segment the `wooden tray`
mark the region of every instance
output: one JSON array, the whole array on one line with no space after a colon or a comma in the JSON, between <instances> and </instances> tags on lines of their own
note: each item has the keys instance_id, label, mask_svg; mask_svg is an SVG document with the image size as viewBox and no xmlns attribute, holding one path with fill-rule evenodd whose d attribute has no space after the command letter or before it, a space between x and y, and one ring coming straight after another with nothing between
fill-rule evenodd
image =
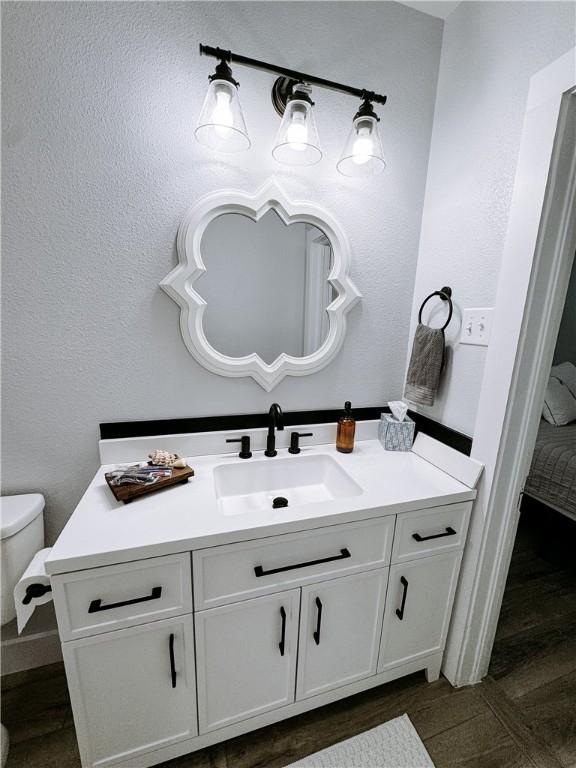
<instances>
[{"instance_id":1,"label":"wooden tray","mask_svg":"<svg viewBox=\"0 0 576 768\"><path fill-rule=\"evenodd\" d=\"M105 476L106 481L116 500L128 504L134 499L180 483L187 483L189 478L194 476L194 471L191 467L187 466L183 468L174 468L171 477L159 479L156 483L149 485L125 485L115 486L111 485L108 472Z\"/></svg>"}]
</instances>

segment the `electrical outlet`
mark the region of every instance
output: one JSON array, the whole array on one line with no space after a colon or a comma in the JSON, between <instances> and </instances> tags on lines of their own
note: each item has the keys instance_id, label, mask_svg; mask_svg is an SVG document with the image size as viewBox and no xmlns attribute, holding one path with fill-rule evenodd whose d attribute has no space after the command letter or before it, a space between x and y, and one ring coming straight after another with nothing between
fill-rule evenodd
<instances>
[{"instance_id":1,"label":"electrical outlet","mask_svg":"<svg viewBox=\"0 0 576 768\"><path fill-rule=\"evenodd\" d=\"M461 344L467 344L487 346L489 341L492 322L493 308L469 308L462 311L462 326L460 340Z\"/></svg>"}]
</instances>

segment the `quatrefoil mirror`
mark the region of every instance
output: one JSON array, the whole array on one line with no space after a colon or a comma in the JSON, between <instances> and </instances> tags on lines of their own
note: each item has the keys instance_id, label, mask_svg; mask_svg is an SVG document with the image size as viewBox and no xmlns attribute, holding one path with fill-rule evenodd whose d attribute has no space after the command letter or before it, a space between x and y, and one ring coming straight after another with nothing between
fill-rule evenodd
<instances>
[{"instance_id":1,"label":"quatrefoil mirror","mask_svg":"<svg viewBox=\"0 0 576 768\"><path fill-rule=\"evenodd\" d=\"M290 200L276 181L270 181L253 194L230 190L213 193L202 199L188 211L179 229L177 243L179 265L161 282L161 286L180 307L180 325L183 339L189 351L208 370L226 376L251 376L268 392L287 375L307 375L318 371L332 360L342 345L346 330L346 314L361 296L349 276L351 255L347 238L335 220L319 206L309 202Z\"/></svg>"}]
</instances>

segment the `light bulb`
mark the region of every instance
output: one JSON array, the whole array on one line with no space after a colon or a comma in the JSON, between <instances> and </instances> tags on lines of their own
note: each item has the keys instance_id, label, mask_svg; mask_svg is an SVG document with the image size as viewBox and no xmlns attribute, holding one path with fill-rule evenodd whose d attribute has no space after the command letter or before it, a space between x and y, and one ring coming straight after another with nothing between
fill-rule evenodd
<instances>
[{"instance_id":1,"label":"light bulb","mask_svg":"<svg viewBox=\"0 0 576 768\"><path fill-rule=\"evenodd\" d=\"M234 123L234 119L231 107L231 93L226 87L221 87L216 89L216 103L211 116L211 120L218 135L225 138L230 135Z\"/></svg>"},{"instance_id":2,"label":"light bulb","mask_svg":"<svg viewBox=\"0 0 576 768\"><path fill-rule=\"evenodd\" d=\"M294 87L293 93L287 103L272 151L273 157L279 162L289 165L303 166L312 165L320 160L322 153L319 147L319 141L312 109L313 105L310 96L310 88L302 83Z\"/></svg>"},{"instance_id":3,"label":"light bulb","mask_svg":"<svg viewBox=\"0 0 576 768\"><path fill-rule=\"evenodd\" d=\"M233 79L231 69L224 60L217 65L215 74L209 78L210 84L202 108L195 131L196 139L202 144L216 150L224 152L234 152L247 149L251 146L238 95L238 83Z\"/></svg>"},{"instance_id":4,"label":"light bulb","mask_svg":"<svg viewBox=\"0 0 576 768\"><path fill-rule=\"evenodd\" d=\"M356 165L361 165L369 161L370 157L373 153L373 142L371 136L371 130L367 127L358 127L357 136L354 142L352 152L352 160Z\"/></svg>"},{"instance_id":5,"label":"light bulb","mask_svg":"<svg viewBox=\"0 0 576 768\"><path fill-rule=\"evenodd\" d=\"M342 175L352 177L369 177L381 172L385 167L381 142L378 131L378 119L369 100L365 99L363 103L353 119L353 123L341 156L337 164L337 169Z\"/></svg>"},{"instance_id":6,"label":"light bulb","mask_svg":"<svg viewBox=\"0 0 576 768\"><path fill-rule=\"evenodd\" d=\"M291 149L298 151L305 151L308 138L308 129L303 114L296 111L294 111L291 121L286 134L286 139Z\"/></svg>"}]
</instances>

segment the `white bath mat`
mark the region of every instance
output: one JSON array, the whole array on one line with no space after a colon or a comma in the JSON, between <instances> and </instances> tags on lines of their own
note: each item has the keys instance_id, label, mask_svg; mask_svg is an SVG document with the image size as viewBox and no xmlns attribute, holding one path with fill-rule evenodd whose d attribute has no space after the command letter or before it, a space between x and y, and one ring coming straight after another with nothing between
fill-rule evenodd
<instances>
[{"instance_id":1,"label":"white bath mat","mask_svg":"<svg viewBox=\"0 0 576 768\"><path fill-rule=\"evenodd\" d=\"M435 768L408 715L407 714L309 756L291 765L286 768Z\"/></svg>"}]
</instances>

